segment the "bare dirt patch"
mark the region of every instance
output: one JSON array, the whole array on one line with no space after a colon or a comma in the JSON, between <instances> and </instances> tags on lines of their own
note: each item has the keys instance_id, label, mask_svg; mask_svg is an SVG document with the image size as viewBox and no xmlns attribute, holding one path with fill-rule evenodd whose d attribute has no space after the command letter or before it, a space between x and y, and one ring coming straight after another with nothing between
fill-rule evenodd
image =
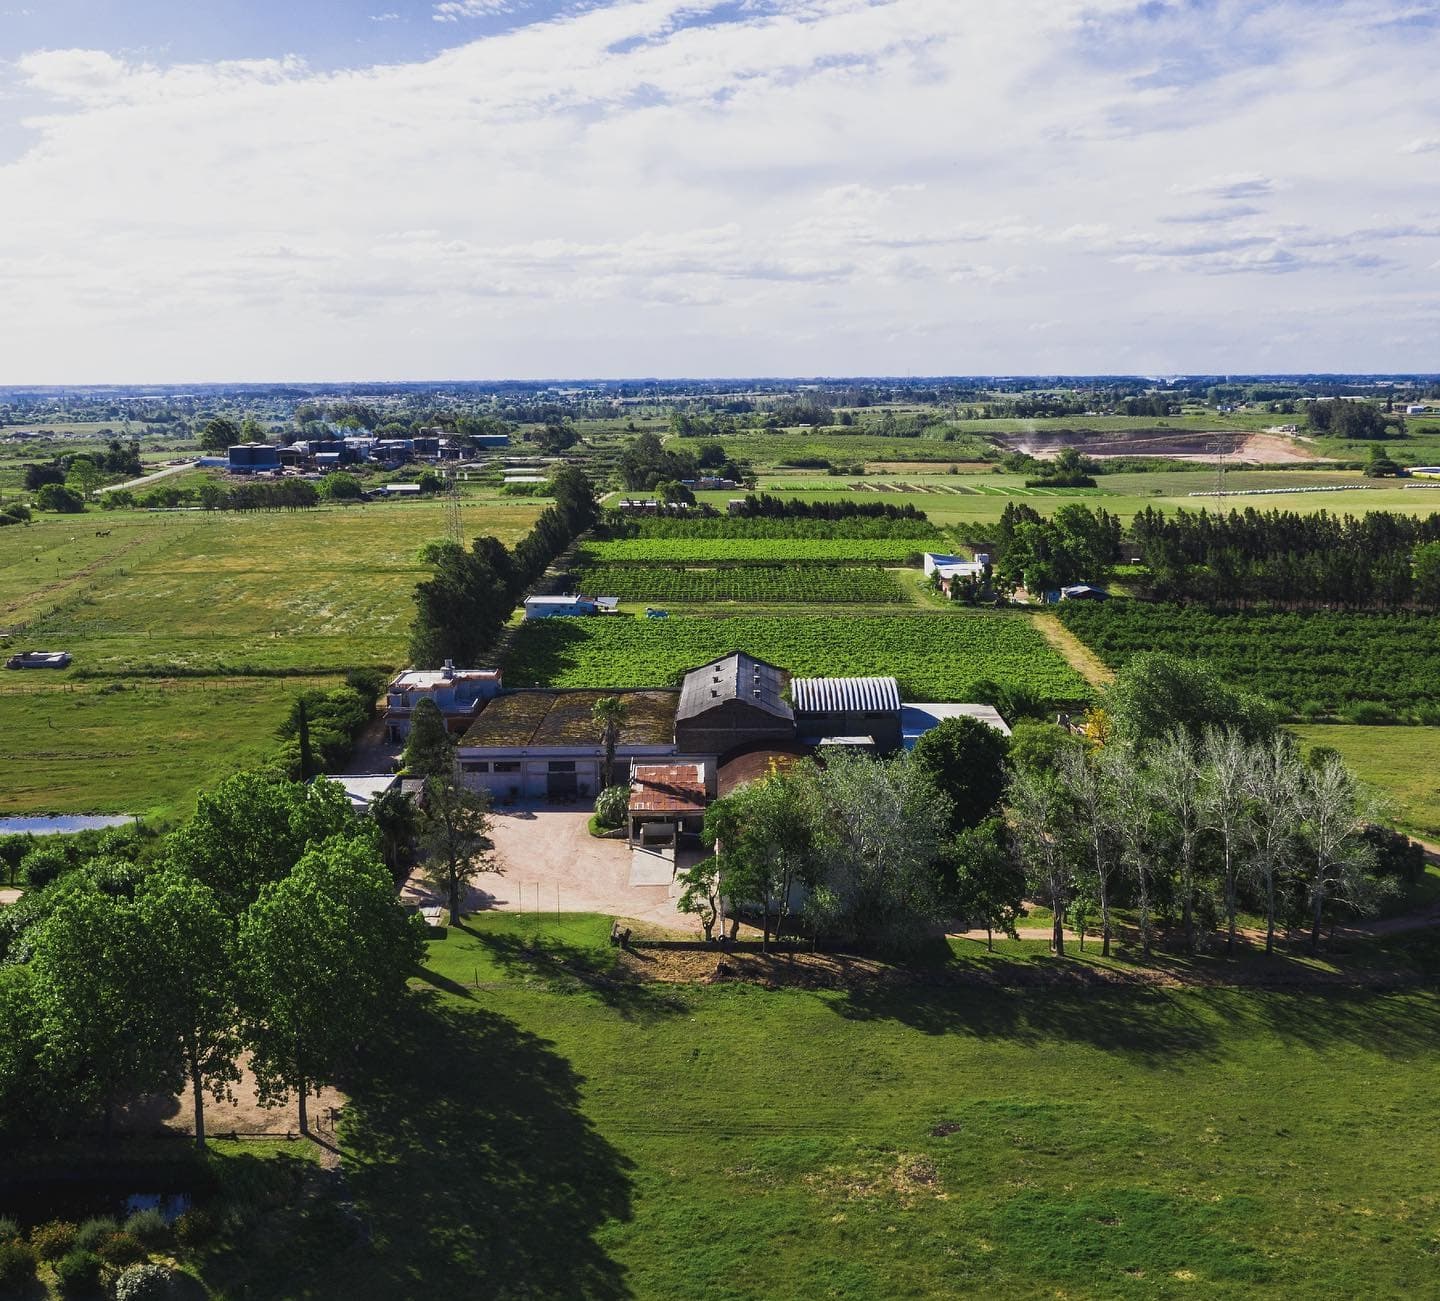
<instances>
[{"instance_id":1,"label":"bare dirt patch","mask_svg":"<svg viewBox=\"0 0 1440 1301\"><path fill-rule=\"evenodd\" d=\"M1114 672L1057 619L1046 614L1034 614L1031 622L1062 658L1094 687L1103 688L1114 680Z\"/></svg>"},{"instance_id":2,"label":"bare dirt patch","mask_svg":"<svg viewBox=\"0 0 1440 1301\"><path fill-rule=\"evenodd\" d=\"M1053 459L1063 448L1073 447L1098 460L1126 457L1153 457L1192 462L1213 462L1217 456L1213 446L1220 439L1229 439L1231 459L1255 465L1271 465L1313 463L1318 466L1329 464L1331 460L1320 456L1302 440L1291 436L1233 431L1171 432L1156 429L1121 435L1112 435L1070 431L1051 434L1028 434L1001 440L1005 446L1043 460Z\"/></svg>"}]
</instances>

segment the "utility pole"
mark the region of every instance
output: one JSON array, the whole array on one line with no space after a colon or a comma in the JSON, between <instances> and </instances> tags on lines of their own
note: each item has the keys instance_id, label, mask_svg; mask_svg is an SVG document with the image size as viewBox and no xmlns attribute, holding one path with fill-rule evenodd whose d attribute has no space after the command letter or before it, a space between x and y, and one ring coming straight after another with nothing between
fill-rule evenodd
<instances>
[{"instance_id":1,"label":"utility pole","mask_svg":"<svg viewBox=\"0 0 1440 1301\"><path fill-rule=\"evenodd\" d=\"M1233 438L1227 434L1217 434L1205 449L1216 456L1215 468L1216 472L1216 482L1215 495L1222 500L1226 496L1225 475L1227 467L1227 459L1234 449Z\"/></svg>"}]
</instances>

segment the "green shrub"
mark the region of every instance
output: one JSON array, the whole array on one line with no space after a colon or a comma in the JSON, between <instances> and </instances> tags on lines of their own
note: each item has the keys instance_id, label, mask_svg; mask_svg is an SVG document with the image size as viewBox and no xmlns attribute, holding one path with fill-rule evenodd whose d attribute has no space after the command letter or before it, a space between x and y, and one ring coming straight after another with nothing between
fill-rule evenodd
<instances>
[{"instance_id":1,"label":"green shrub","mask_svg":"<svg viewBox=\"0 0 1440 1301\"><path fill-rule=\"evenodd\" d=\"M101 1258L92 1252L76 1248L60 1258L55 1265L56 1278L63 1296L86 1296L98 1290L102 1264Z\"/></svg>"},{"instance_id":2,"label":"green shrub","mask_svg":"<svg viewBox=\"0 0 1440 1301\"><path fill-rule=\"evenodd\" d=\"M75 1243L76 1227L73 1223L62 1221L50 1221L31 1230L30 1242L39 1258L44 1261L53 1261L59 1259L71 1251Z\"/></svg>"},{"instance_id":3,"label":"green shrub","mask_svg":"<svg viewBox=\"0 0 1440 1301\"><path fill-rule=\"evenodd\" d=\"M168 1267L156 1264L141 1264L130 1267L121 1274L115 1284L115 1301L164 1301L172 1295L172 1281L175 1273Z\"/></svg>"},{"instance_id":4,"label":"green shrub","mask_svg":"<svg viewBox=\"0 0 1440 1301\"><path fill-rule=\"evenodd\" d=\"M135 1237L127 1232L114 1232L102 1240L96 1249L97 1254L108 1264L123 1267L144 1261L148 1253L144 1245Z\"/></svg>"},{"instance_id":5,"label":"green shrub","mask_svg":"<svg viewBox=\"0 0 1440 1301\"><path fill-rule=\"evenodd\" d=\"M153 1247L161 1245L169 1241L171 1234L170 1226L162 1212L155 1208L136 1211L124 1223L124 1231L148 1246Z\"/></svg>"},{"instance_id":6,"label":"green shrub","mask_svg":"<svg viewBox=\"0 0 1440 1301\"><path fill-rule=\"evenodd\" d=\"M609 829L617 828L623 824L627 815L629 791L628 787L616 785L602 790L595 802L595 813L597 822L602 828Z\"/></svg>"},{"instance_id":7,"label":"green shrub","mask_svg":"<svg viewBox=\"0 0 1440 1301\"><path fill-rule=\"evenodd\" d=\"M0 1242L0 1292L21 1293L34 1281L36 1270L36 1251L27 1243L16 1240Z\"/></svg>"},{"instance_id":8,"label":"green shrub","mask_svg":"<svg viewBox=\"0 0 1440 1301\"><path fill-rule=\"evenodd\" d=\"M106 1216L87 1219L81 1223L75 1234L73 1246L84 1250L95 1251L103 1241L120 1230L119 1222L113 1217Z\"/></svg>"},{"instance_id":9,"label":"green shrub","mask_svg":"<svg viewBox=\"0 0 1440 1301\"><path fill-rule=\"evenodd\" d=\"M1344 716L1348 722L1364 725L1378 725L1391 724L1396 721L1396 715L1390 708L1377 702L1361 701L1352 705L1345 711Z\"/></svg>"},{"instance_id":10,"label":"green shrub","mask_svg":"<svg viewBox=\"0 0 1440 1301\"><path fill-rule=\"evenodd\" d=\"M18 1223L12 1218L0 1216L0 1242L7 1242L18 1239L22 1236Z\"/></svg>"},{"instance_id":11,"label":"green shrub","mask_svg":"<svg viewBox=\"0 0 1440 1301\"><path fill-rule=\"evenodd\" d=\"M214 1216L207 1210L200 1208L193 1208L182 1213L174 1223L173 1230L176 1241L183 1247L192 1248L203 1246L214 1236L216 1229Z\"/></svg>"}]
</instances>

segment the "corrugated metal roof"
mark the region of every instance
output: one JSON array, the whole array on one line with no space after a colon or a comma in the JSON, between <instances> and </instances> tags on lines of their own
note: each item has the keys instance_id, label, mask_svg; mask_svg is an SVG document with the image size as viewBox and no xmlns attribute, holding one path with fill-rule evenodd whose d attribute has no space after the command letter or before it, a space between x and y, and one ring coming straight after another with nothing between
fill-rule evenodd
<instances>
[{"instance_id":1,"label":"corrugated metal roof","mask_svg":"<svg viewBox=\"0 0 1440 1301\"><path fill-rule=\"evenodd\" d=\"M783 670L742 652L737 652L687 673L683 681L677 719L693 718L729 701L737 701L782 719L793 719L793 712L783 697L786 676Z\"/></svg>"},{"instance_id":2,"label":"corrugated metal roof","mask_svg":"<svg viewBox=\"0 0 1440 1301\"><path fill-rule=\"evenodd\" d=\"M890 676L879 677L792 679L791 696L797 714L817 714L851 712L899 711L901 703L897 679Z\"/></svg>"}]
</instances>

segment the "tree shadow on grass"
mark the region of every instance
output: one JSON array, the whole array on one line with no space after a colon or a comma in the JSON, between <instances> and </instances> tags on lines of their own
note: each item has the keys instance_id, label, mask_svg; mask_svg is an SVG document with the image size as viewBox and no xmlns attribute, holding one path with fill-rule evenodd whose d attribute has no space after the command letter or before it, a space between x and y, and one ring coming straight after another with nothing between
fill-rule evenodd
<instances>
[{"instance_id":1,"label":"tree shadow on grass","mask_svg":"<svg viewBox=\"0 0 1440 1301\"><path fill-rule=\"evenodd\" d=\"M322 1169L313 1163L280 1157L227 1156L223 1195L213 1204L220 1236L206 1253L200 1272L208 1288L229 1297L406 1301L417 1297L559 1298L618 1301L631 1295L623 1270L595 1239L602 1226L631 1217L631 1163L599 1135L580 1109L581 1078L551 1045L490 1010L449 1006L429 991L408 998L394 1024L378 1024L361 1060L344 1082L349 1098L341 1125L342 1169Z\"/></svg>"},{"instance_id":2,"label":"tree shadow on grass","mask_svg":"<svg viewBox=\"0 0 1440 1301\"><path fill-rule=\"evenodd\" d=\"M1214 1057L1221 1047L1220 1025L1214 1018L1198 1015L1194 1008L1165 989L1082 989L901 986L859 987L833 1004L838 1014L856 1021L894 1020L928 1034L956 1034L1026 1043L1065 1041L1081 1043L1140 1060L1159 1060L1179 1056Z\"/></svg>"},{"instance_id":3,"label":"tree shadow on grass","mask_svg":"<svg viewBox=\"0 0 1440 1301\"><path fill-rule=\"evenodd\" d=\"M1245 1024L1299 1046L1317 1050L1346 1046L1401 1060L1423 1055L1435 1056L1440 1042L1440 1001L1433 989L1403 993L1361 989L1319 989L1302 992L1251 991L1244 997L1234 997L1225 1013L1235 1024Z\"/></svg>"},{"instance_id":4,"label":"tree shadow on grass","mask_svg":"<svg viewBox=\"0 0 1440 1301\"><path fill-rule=\"evenodd\" d=\"M588 992L627 1020L651 1021L688 1012L688 1004L678 996L618 973L612 950L586 949L549 936L521 936L462 925L461 929L475 939L510 978L542 980L553 992Z\"/></svg>"},{"instance_id":5,"label":"tree shadow on grass","mask_svg":"<svg viewBox=\"0 0 1440 1301\"><path fill-rule=\"evenodd\" d=\"M594 1240L598 1228L631 1218L630 1163L598 1135L579 1107L581 1078L549 1044L487 1009L452 1009L423 994L410 1002L403 1024L375 1044L352 1084L342 1129L347 1191L370 1238L357 1297L447 1296L618 1298L630 1295L622 1270Z\"/></svg>"}]
</instances>

